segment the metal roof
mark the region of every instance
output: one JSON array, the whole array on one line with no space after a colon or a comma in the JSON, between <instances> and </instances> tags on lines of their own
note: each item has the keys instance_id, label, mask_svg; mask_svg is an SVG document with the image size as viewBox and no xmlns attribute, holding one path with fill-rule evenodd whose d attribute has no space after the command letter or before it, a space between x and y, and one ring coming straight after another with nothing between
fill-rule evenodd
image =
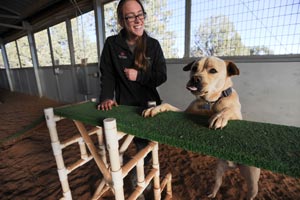
<instances>
[{"instance_id":1,"label":"metal roof","mask_svg":"<svg viewBox=\"0 0 300 200\"><path fill-rule=\"evenodd\" d=\"M27 30L30 29L33 31L37 31L63 21L67 18L74 17L82 13L89 11L93 9L93 0L0 0L0 39L5 43L18 38L26 34Z\"/></svg>"}]
</instances>

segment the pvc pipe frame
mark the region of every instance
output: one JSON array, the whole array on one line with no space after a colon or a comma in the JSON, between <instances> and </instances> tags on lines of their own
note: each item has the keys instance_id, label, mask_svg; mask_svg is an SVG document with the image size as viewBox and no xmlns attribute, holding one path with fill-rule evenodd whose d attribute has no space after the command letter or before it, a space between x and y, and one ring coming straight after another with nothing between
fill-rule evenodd
<instances>
[{"instance_id":1,"label":"pvc pipe frame","mask_svg":"<svg viewBox=\"0 0 300 200\"><path fill-rule=\"evenodd\" d=\"M82 136L76 136L60 144L56 127L56 122L62 119L64 119L54 115L53 108L48 108L44 110L46 120L50 135L52 147L58 169L58 173L63 192L63 199L68 200L72 200L72 197L68 181L68 174L74 170L88 162L94 158L95 161L104 178L103 178L95 192L92 199L97 199L109 189L113 189L116 200L124 200L123 178L136 166L137 174L137 186L134 192L129 196L128 200L133 200L139 197L153 178L154 199L157 200L161 199L161 192L166 188L166 195L165 199L172 199L171 175L169 172L160 185L159 177L160 175L158 153L158 143L153 141L147 146L139 152L128 162L122 167L123 163L123 154L126 150L134 137L133 135L128 135L119 149L119 142L117 141L127 134L117 131L116 120L112 118L108 118L104 120L104 130L109 157L110 163L110 172L107 160L103 135L103 131L101 127L96 127L88 132L80 121L74 121L75 124L81 135ZM81 159L77 161L77 162L66 168L64 162L62 155L62 149L77 142L79 146L81 154ZM153 168L145 178L144 169L144 157L152 151ZM94 145L90 137L90 136L96 133L97 134L98 142L98 150ZM86 147L87 146L92 155L88 155Z\"/></svg>"},{"instance_id":2,"label":"pvc pipe frame","mask_svg":"<svg viewBox=\"0 0 300 200\"><path fill-rule=\"evenodd\" d=\"M52 147L56 162L58 170L58 173L62 188L63 192L64 199L67 200L72 200L71 192L70 189L68 181L68 177L67 175L68 173L66 169L62 155L62 148L59 140L58 137L56 126L56 122L54 116L53 108L49 108L44 110L47 126L49 130L51 141Z\"/></svg>"}]
</instances>

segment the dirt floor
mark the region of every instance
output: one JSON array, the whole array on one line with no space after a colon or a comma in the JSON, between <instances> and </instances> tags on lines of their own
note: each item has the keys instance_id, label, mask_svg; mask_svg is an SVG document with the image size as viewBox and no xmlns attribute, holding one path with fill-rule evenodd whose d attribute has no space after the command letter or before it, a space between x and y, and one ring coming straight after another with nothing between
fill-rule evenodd
<instances>
[{"instance_id":1,"label":"dirt floor","mask_svg":"<svg viewBox=\"0 0 300 200\"><path fill-rule=\"evenodd\" d=\"M38 121L43 115L43 109L49 107L58 106L62 104L48 99L0 90L0 139L1 143L0 150L0 200L35 200L58 199L63 196L57 172L56 164L52 151L50 139L46 123ZM209 156L197 154L180 149L160 144L159 150L161 173L162 178L169 170L172 174L172 179L173 199L178 200L205 200L208 193L212 187L216 163L216 159ZM300 199L300 180L280 174L276 174L266 170L262 170L259 183L259 190L256 200L295 200ZM68 177L72 193L73 199L85 200L90 198L99 182L102 176L93 160L83 166L72 172ZM245 199L247 189L244 181L237 170L232 170L227 172L220 190L215 199L221 200L240 200ZM62 120L57 124L60 140L62 141L69 138L75 134L78 134L74 125L69 120ZM78 145L73 145L66 149L63 153L66 165L72 164L79 159L79 154ZM128 156L132 155L135 150L134 145L131 145L128 152ZM104 199L112 199L108 194ZM146 195L146 199L151 199L150 195ZM127 192L129 184L125 184ZM38 125L34 123L39 122Z\"/></svg>"}]
</instances>

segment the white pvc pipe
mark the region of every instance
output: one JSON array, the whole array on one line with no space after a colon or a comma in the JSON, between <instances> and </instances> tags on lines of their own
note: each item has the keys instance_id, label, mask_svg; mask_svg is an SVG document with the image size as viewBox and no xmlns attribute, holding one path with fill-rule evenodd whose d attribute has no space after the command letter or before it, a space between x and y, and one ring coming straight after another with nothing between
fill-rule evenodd
<instances>
[{"instance_id":1,"label":"white pvc pipe","mask_svg":"<svg viewBox=\"0 0 300 200\"><path fill-rule=\"evenodd\" d=\"M54 115L53 108L46 108L48 109L44 109L45 118L46 120L47 126L49 130L51 141L51 142L55 142L59 140L58 137L56 126L56 122L54 118Z\"/></svg>"},{"instance_id":2,"label":"white pvc pipe","mask_svg":"<svg viewBox=\"0 0 300 200\"><path fill-rule=\"evenodd\" d=\"M64 197L67 200L72 200L72 198L68 181L67 171L63 160L61 147L57 132L56 125L55 116L53 110L53 108L46 108L48 109L44 109L44 112L48 129L50 134L51 142L52 147L56 162L57 165L59 178L61 183Z\"/></svg>"},{"instance_id":3,"label":"white pvc pipe","mask_svg":"<svg viewBox=\"0 0 300 200\"><path fill-rule=\"evenodd\" d=\"M87 150L86 147L85 142L84 142L82 137L80 138L79 139L78 144L79 144L81 156L81 159L85 159L84 160L88 158Z\"/></svg>"},{"instance_id":4,"label":"white pvc pipe","mask_svg":"<svg viewBox=\"0 0 300 200\"><path fill-rule=\"evenodd\" d=\"M145 187L145 181L144 166L144 159L140 159L137 163L136 167L137 175L137 185L143 188Z\"/></svg>"},{"instance_id":5,"label":"white pvc pipe","mask_svg":"<svg viewBox=\"0 0 300 200\"><path fill-rule=\"evenodd\" d=\"M118 200L124 200L124 193L123 184L122 171L119 158L119 147L117 133L116 120L113 118L108 118L103 121L104 123L104 130L106 138L107 144L107 148L109 152L110 161L111 165L112 183L113 188L115 193L115 199Z\"/></svg>"},{"instance_id":6,"label":"white pvc pipe","mask_svg":"<svg viewBox=\"0 0 300 200\"><path fill-rule=\"evenodd\" d=\"M156 143L152 151L153 167L153 168L157 169L157 172L155 173L154 180L153 179L154 183L153 187L154 191L154 199L156 200L160 200L161 198L160 181L159 179L160 173L159 161L158 154L158 144L159 143L155 142Z\"/></svg>"},{"instance_id":7,"label":"white pvc pipe","mask_svg":"<svg viewBox=\"0 0 300 200\"><path fill-rule=\"evenodd\" d=\"M97 133L98 143L99 153L101 158L106 166L108 166L106 156L106 148L104 142L102 127L96 127L99 129L95 132Z\"/></svg>"}]
</instances>

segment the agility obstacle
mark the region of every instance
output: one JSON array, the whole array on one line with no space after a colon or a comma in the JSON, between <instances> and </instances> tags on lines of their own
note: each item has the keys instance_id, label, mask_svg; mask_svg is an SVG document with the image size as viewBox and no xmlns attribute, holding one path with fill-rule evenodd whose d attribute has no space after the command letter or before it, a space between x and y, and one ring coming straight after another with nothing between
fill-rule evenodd
<instances>
[{"instance_id":1,"label":"agility obstacle","mask_svg":"<svg viewBox=\"0 0 300 200\"><path fill-rule=\"evenodd\" d=\"M141 116L142 108L129 106L118 106L109 111L102 111L96 110L96 103L89 102L79 104L71 105L54 109L53 119L58 121L57 116L69 119L74 120L82 136L92 134L92 132L86 133L79 125L83 123L98 127L100 136L101 126L105 125L105 119L110 118L116 119L118 130L124 134L128 134L153 141L150 145L156 146L157 142L177 147L194 152L208 155L246 165L253 166L279 173L285 174L296 178L300 178L300 128L297 127L255 122L243 120L232 120L223 130L214 130L208 129L208 118L204 116L194 115L178 112L168 112L162 113L152 118L144 118ZM111 175L105 173L108 168L105 156L99 157L98 153L92 154L91 147L89 149L94 159L106 166L106 168L98 165L100 170L103 174L105 181L101 182L99 190L106 185L112 182ZM59 138L51 138L54 153L57 157L58 152L54 149ZM52 122L48 122L49 113L45 111L50 134L53 127ZM99 145L102 150L102 155L105 150L102 135L99 140ZM154 158L153 168L159 170L158 161ZM124 166L122 170L123 177L130 169ZM65 198L71 196L68 191L63 189ZM144 184L136 192L135 198L140 194ZM115 149L110 152L120 155L120 150ZM57 164L59 173L65 166ZM60 175L61 181L67 179L66 175ZM155 188L161 190L166 181L160 187L156 184ZM171 195L170 182L168 187L169 198ZM87 141L84 136L83 139L89 148ZM170 181L170 175L166 178ZM147 151L151 151L151 146ZM139 163L136 160L134 164Z\"/></svg>"},{"instance_id":2,"label":"agility obstacle","mask_svg":"<svg viewBox=\"0 0 300 200\"><path fill-rule=\"evenodd\" d=\"M116 200L124 200L125 198L123 187L124 182L123 181L130 171L136 169L137 181L135 190L131 193L127 199L134 200L138 198L153 179L153 185L154 199L157 200L161 199L163 190L166 189L165 199L172 199L171 176L169 172L160 184L160 174L158 152L158 143L154 141L149 142L149 144L135 155L128 162L123 165L123 155L129 146L134 137L134 136L117 131L116 119L112 118L107 118L103 120L103 127L97 126L91 130L88 131L83 123L77 120L73 120L80 134L63 142L60 142L56 127L56 123L64 118L54 113L52 108L48 108L44 110L46 120L50 135L52 147L58 169L58 173L63 192L62 200L71 200L72 196L68 180L68 174L85 164L91 160L94 159L103 177L92 198L94 200L99 199L106 191L111 190L114 195ZM68 146L77 143L79 144L81 159L70 166L65 166L62 150ZM145 177L144 166L144 158L152 151L152 168ZM98 142L98 149L94 144L90 136L95 134L97 134ZM119 142L123 137L124 140L119 148ZM89 149L90 156L86 148L86 147ZM108 154L109 159L105 156ZM106 148L108 151L106 154Z\"/></svg>"}]
</instances>

